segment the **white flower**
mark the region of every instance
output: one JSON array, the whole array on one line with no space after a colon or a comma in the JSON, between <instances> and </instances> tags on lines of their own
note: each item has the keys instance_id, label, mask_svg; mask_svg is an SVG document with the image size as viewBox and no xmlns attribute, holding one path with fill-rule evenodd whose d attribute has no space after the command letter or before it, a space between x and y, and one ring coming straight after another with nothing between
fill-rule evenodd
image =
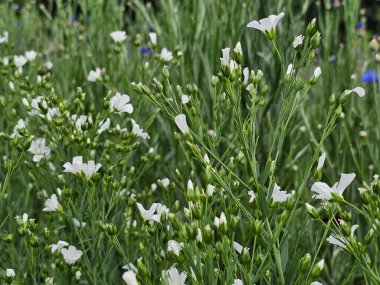
<instances>
[{"instance_id":1,"label":"white flower","mask_svg":"<svg viewBox=\"0 0 380 285\"><path fill-rule=\"evenodd\" d=\"M135 272L132 271L132 270L128 270L130 271L125 272L122 276L123 281L128 285L138 285L138 284Z\"/></svg>"},{"instance_id":2,"label":"white flower","mask_svg":"<svg viewBox=\"0 0 380 285\"><path fill-rule=\"evenodd\" d=\"M365 90L361 87L357 87L351 90L346 90L347 94L349 94L353 92L357 94L359 97L363 97L365 94Z\"/></svg>"},{"instance_id":3,"label":"white flower","mask_svg":"<svg viewBox=\"0 0 380 285\"><path fill-rule=\"evenodd\" d=\"M248 23L247 27L257 29L265 33L266 31L270 32L271 30L275 28L279 20L285 15L284 12L282 12L278 15L270 15L269 17L262 19L259 21L252 21L249 23Z\"/></svg>"},{"instance_id":4,"label":"white flower","mask_svg":"<svg viewBox=\"0 0 380 285\"><path fill-rule=\"evenodd\" d=\"M82 156L76 156L75 158L74 156L72 163L68 162L67 162L62 166L65 168L63 172L66 172L76 174L82 172L86 177L90 177L94 175L101 167L102 166L100 163L94 164L96 163L92 160L87 163L83 163L83 159Z\"/></svg>"},{"instance_id":5,"label":"white flower","mask_svg":"<svg viewBox=\"0 0 380 285\"><path fill-rule=\"evenodd\" d=\"M315 282L310 283L310 285L323 285L323 284L317 281L313 281Z\"/></svg>"},{"instance_id":6,"label":"white flower","mask_svg":"<svg viewBox=\"0 0 380 285\"><path fill-rule=\"evenodd\" d=\"M7 66L9 63L9 57L3 57L2 60L4 65Z\"/></svg>"},{"instance_id":7,"label":"white flower","mask_svg":"<svg viewBox=\"0 0 380 285\"><path fill-rule=\"evenodd\" d=\"M87 162L89 163L83 163L82 166L82 171L85 175L87 177L91 177L100 169L102 165L100 163L94 164L96 163L92 160L90 161Z\"/></svg>"},{"instance_id":8,"label":"white flower","mask_svg":"<svg viewBox=\"0 0 380 285\"><path fill-rule=\"evenodd\" d=\"M117 43L119 43L125 41L127 37L125 32L123 31L113 31L115 32L111 32L110 35L113 41Z\"/></svg>"},{"instance_id":9,"label":"white flower","mask_svg":"<svg viewBox=\"0 0 380 285\"><path fill-rule=\"evenodd\" d=\"M314 77L317 78L321 75L322 71L321 73L321 68L320 67L316 67L314 71Z\"/></svg>"},{"instance_id":10,"label":"white flower","mask_svg":"<svg viewBox=\"0 0 380 285\"><path fill-rule=\"evenodd\" d=\"M178 243L177 241L173 240L169 240L168 243L168 252L172 252L176 255L179 256L179 254L183 247L183 243Z\"/></svg>"},{"instance_id":11,"label":"white flower","mask_svg":"<svg viewBox=\"0 0 380 285\"><path fill-rule=\"evenodd\" d=\"M242 253L243 247L243 246L238 243L234 241L233 244L234 249L240 254Z\"/></svg>"},{"instance_id":12,"label":"white flower","mask_svg":"<svg viewBox=\"0 0 380 285\"><path fill-rule=\"evenodd\" d=\"M96 68L95 72L94 70L92 70L90 71L87 77L87 80L91 82L96 82L101 76L101 72L100 68Z\"/></svg>"},{"instance_id":13,"label":"white flower","mask_svg":"<svg viewBox=\"0 0 380 285\"><path fill-rule=\"evenodd\" d=\"M326 152L323 152L319 158L318 161L317 170L318 170L322 169L326 158Z\"/></svg>"},{"instance_id":14,"label":"white flower","mask_svg":"<svg viewBox=\"0 0 380 285\"><path fill-rule=\"evenodd\" d=\"M206 188L206 192L208 197L211 197L215 191L215 186L210 184L208 184Z\"/></svg>"},{"instance_id":15,"label":"white flower","mask_svg":"<svg viewBox=\"0 0 380 285\"><path fill-rule=\"evenodd\" d=\"M172 52L167 49L168 48L163 48L161 51L160 56L163 61L168 62L172 60L173 58Z\"/></svg>"},{"instance_id":16,"label":"white flower","mask_svg":"<svg viewBox=\"0 0 380 285\"><path fill-rule=\"evenodd\" d=\"M272 194L273 203L274 202L284 202L293 194L288 193L285 191L281 191L281 189L275 182L274 188Z\"/></svg>"},{"instance_id":17,"label":"white flower","mask_svg":"<svg viewBox=\"0 0 380 285\"><path fill-rule=\"evenodd\" d=\"M256 197L254 192L251 190L248 192L248 194L250 197L249 203L252 203Z\"/></svg>"},{"instance_id":18,"label":"white flower","mask_svg":"<svg viewBox=\"0 0 380 285\"><path fill-rule=\"evenodd\" d=\"M220 216L220 218L216 217L215 216L214 223L217 228L218 228L224 224L227 225L227 220L225 215L223 211Z\"/></svg>"},{"instance_id":19,"label":"white flower","mask_svg":"<svg viewBox=\"0 0 380 285\"><path fill-rule=\"evenodd\" d=\"M145 131L141 128L140 127L133 119L131 119L132 125L132 133L139 137L140 137L145 140L150 138L151 137L147 134L149 133L143 132Z\"/></svg>"},{"instance_id":20,"label":"white flower","mask_svg":"<svg viewBox=\"0 0 380 285\"><path fill-rule=\"evenodd\" d=\"M23 66L27 63L27 59L22 55L19 56L15 55L14 58L14 62L16 66L18 69L22 69Z\"/></svg>"},{"instance_id":21,"label":"white flower","mask_svg":"<svg viewBox=\"0 0 380 285\"><path fill-rule=\"evenodd\" d=\"M32 61L36 59L37 55L37 53L33 50L29 51L28 50L25 54L25 56L28 61Z\"/></svg>"},{"instance_id":22,"label":"white flower","mask_svg":"<svg viewBox=\"0 0 380 285\"><path fill-rule=\"evenodd\" d=\"M187 95L182 95L181 99L182 103L183 104L187 104L190 100L189 96Z\"/></svg>"},{"instance_id":23,"label":"white flower","mask_svg":"<svg viewBox=\"0 0 380 285\"><path fill-rule=\"evenodd\" d=\"M183 134L185 134L189 132L189 127L188 127L186 119L186 115L184 114L180 114L175 117L175 122L177 126Z\"/></svg>"},{"instance_id":24,"label":"white flower","mask_svg":"<svg viewBox=\"0 0 380 285\"><path fill-rule=\"evenodd\" d=\"M170 182L169 178L164 178L160 180L162 187L164 187L165 188L169 186Z\"/></svg>"},{"instance_id":25,"label":"white flower","mask_svg":"<svg viewBox=\"0 0 380 285\"><path fill-rule=\"evenodd\" d=\"M6 30L3 34L3 36L0 36L0 44L5 43L7 43L8 42L9 34Z\"/></svg>"},{"instance_id":26,"label":"white flower","mask_svg":"<svg viewBox=\"0 0 380 285\"><path fill-rule=\"evenodd\" d=\"M128 103L130 102L130 98L129 96L125 94L121 94L118 92L111 98L110 103L110 109L111 111L115 111L119 114L124 113L126 112L130 114L133 112L133 108L132 104Z\"/></svg>"},{"instance_id":27,"label":"white flower","mask_svg":"<svg viewBox=\"0 0 380 285\"><path fill-rule=\"evenodd\" d=\"M248 83L249 75L249 70L247 67L243 69L243 77L244 75L243 83L246 84Z\"/></svg>"},{"instance_id":28,"label":"white flower","mask_svg":"<svg viewBox=\"0 0 380 285\"><path fill-rule=\"evenodd\" d=\"M45 138L38 138L34 140L33 140L29 149L27 150L30 152L33 154L34 154L33 159L34 162L38 162L44 157L49 157L50 155L51 150L50 148L46 146Z\"/></svg>"},{"instance_id":29,"label":"white flower","mask_svg":"<svg viewBox=\"0 0 380 285\"><path fill-rule=\"evenodd\" d=\"M200 229L198 227L197 232L196 240L199 242L202 242L202 233Z\"/></svg>"},{"instance_id":30,"label":"white flower","mask_svg":"<svg viewBox=\"0 0 380 285\"><path fill-rule=\"evenodd\" d=\"M48 199L47 199L44 205L45 205L45 209L44 207L43 210L45 212L53 212L60 208L61 207L58 201L56 194L54 194Z\"/></svg>"},{"instance_id":31,"label":"white flower","mask_svg":"<svg viewBox=\"0 0 380 285\"><path fill-rule=\"evenodd\" d=\"M9 81L8 85L11 90L14 91L15 90L15 86L13 82L11 81Z\"/></svg>"},{"instance_id":32,"label":"white flower","mask_svg":"<svg viewBox=\"0 0 380 285\"><path fill-rule=\"evenodd\" d=\"M153 215L152 220L157 221L155 222L160 222L162 214L165 213L166 217L167 217L169 213L169 209L164 205L160 203L157 203L156 213L157 214Z\"/></svg>"},{"instance_id":33,"label":"white flower","mask_svg":"<svg viewBox=\"0 0 380 285\"><path fill-rule=\"evenodd\" d=\"M62 241L60 240L56 243L58 244L53 244L49 246L50 248L52 253L53 253L58 250L58 252L60 252L62 248L69 246L69 243L65 242L67 241Z\"/></svg>"},{"instance_id":34,"label":"white flower","mask_svg":"<svg viewBox=\"0 0 380 285\"><path fill-rule=\"evenodd\" d=\"M83 163L82 158L83 160L82 156L77 156L73 158L72 163L68 162L67 162L62 166L65 168L63 172L67 172L75 174L78 173L80 173L82 170Z\"/></svg>"},{"instance_id":35,"label":"white flower","mask_svg":"<svg viewBox=\"0 0 380 285\"><path fill-rule=\"evenodd\" d=\"M53 68L53 63L51 61L47 61L45 64L46 68L50 70Z\"/></svg>"},{"instance_id":36,"label":"white flower","mask_svg":"<svg viewBox=\"0 0 380 285\"><path fill-rule=\"evenodd\" d=\"M64 259L67 264L73 264L81 257L83 253L81 250L77 250L75 246L70 245L68 248L62 248L61 251L62 254Z\"/></svg>"},{"instance_id":37,"label":"white flower","mask_svg":"<svg viewBox=\"0 0 380 285\"><path fill-rule=\"evenodd\" d=\"M153 203L150 208L149 210L145 210L141 203L137 203L137 206L143 219L146 221L148 221L152 220L154 214L157 208L158 203Z\"/></svg>"},{"instance_id":38,"label":"white flower","mask_svg":"<svg viewBox=\"0 0 380 285\"><path fill-rule=\"evenodd\" d=\"M14 138L14 137L19 135L18 130L25 129L26 125L25 127L25 123L23 119L19 119L13 131L13 132L10 137L13 138Z\"/></svg>"},{"instance_id":39,"label":"white flower","mask_svg":"<svg viewBox=\"0 0 380 285\"><path fill-rule=\"evenodd\" d=\"M155 45L157 44L157 34L152 32L150 34L149 32L149 37L152 44Z\"/></svg>"},{"instance_id":40,"label":"white flower","mask_svg":"<svg viewBox=\"0 0 380 285\"><path fill-rule=\"evenodd\" d=\"M320 260L316 265L317 269L318 267L320 271L323 269L324 265L324 259Z\"/></svg>"},{"instance_id":41,"label":"white flower","mask_svg":"<svg viewBox=\"0 0 380 285\"><path fill-rule=\"evenodd\" d=\"M293 64L289 64L287 68L286 75L290 75L293 71Z\"/></svg>"},{"instance_id":42,"label":"white flower","mask_svg":"<svg viewBox=\"0 0 380 285\"><path fill-rule=\"evenodd\" d=\"M73 222L75 226L75 227L79 228L83 228L87 225L86 224L85 222L80 222L78 219L74 218L73 218Z\"/></svg>"},{"instance_id":43,"label":"white flower","mask_svg":"<svg viewBox=\"0 0 380 285\"><path fill-rule=\"evenodd\" d=\"M6 269L6 276L7 278L11 278L15 277L15 273L14 269Z\"/></svg>"},{"instance_id":44,"label":"white flower","mask_svg":"<svg viewBox=\"0 0 380 285\"><path fill-rule=\"evenodd\" d=\"M243 285L243 281L240 279L234 279L234 283L231 285Z\"/></svg>"},{"instance_id":45,"label":"white flower","mask_svg":"<svg viewBox=\"0 0 380 285\"><path fill-rule=\"evenodd\" d=\"M230 61L229 52L230 52L230 48L226 48L222 49L222 51L223 57L219 59L221 60L221 63L223 66L228 66Z\"/></svg>"},{"instance_id":46,"label":"white flower","mask_svg":"<svg viewBox=\"0 0 380 285\"><path fill-rule=\"evenodd\" d=\"M53 108L48 108L46 116L47 120L50 121L55 117L60 116L61 114L59 110L59 108L55 107Z\"/></svg>"},{"instance_id":47,"label":"white flower","mask_svg":"<svg viewBox=\"0 0 380 285\"><path fill-rule=\"evenodd\" d=\"M169 280L168 279L169 284L167 285L185 285L185 281L187 276L186 273L183 272L180 274L177 268L171 268L170 270L166 271L166 274Z\"/></svg>"},{"instance_id":48,"label":"white flower","mask_svg":"<svg viewBox=\"0 0 380 285\"><path fill-rule=\"evenodd\" d=\"M75 276L76 280L80 280L82 273L80 271L76 271L75 274Z\"/></svg>"},{"instance_id":49,"label":"white flower","mask_svg":"<svg viewBox=\"0 0 380 285\"><path fill-rule=\"evenodd\" d=\"M351 184L354 179L356 175L355 173L346 174L342 173L341 176L340 181L336 183L331 187L329 187L326 183L322 182L318 182L314 183L311 189L311 191L315 192L319 195L316 196L317 199L324 199L328 200L332 199L332 197L331 193L334 193L341 196L346 188L347 188L349 184Z\"/></svg>"},{"instance_id":50,"label":"white flower","mask_svg":"<svg viewBox=\"0 0 380 285\"><path fill-rule=\"evenodd\" d=\"M302 35L300 35L296 37L295 38L292 45L293 45L293 48L297 48L298 46L302 45L304 38L304 36Z\"/></svg>"},{"instance_id":51,"label":"white flower","mask_svg":"<svg viewBox=\"0 0 380 285\"><path fill-rule=\"evenodd\" d=\"M346 249L346 244L350 241L344 237L338 237L334 235L330 235L326 240L330 243L334 245L336 245L344 249ZM351 238L354 234L354 233L359 226L357 225L353 225L351 228Z\"/></svg>"},{"instance_id":52,"label":"white flower","mask_svg":"<svg viewBox=\"0 0 380 285\"><path fill-rule=\"evenodd\" d=\"M99 128L97 132L99 134L100 134L106 130L110 128L110 122L111 122L110 118L105 118L107 119L103 119L99 124Z\"/></svg>"},{"instance_id":53,"label":"white flower","mask_svg":"<svg viewBox=\"0 0 380 285\"><path fill-rule=\"evenodd\" d=\"M238 55L242 55L242 50L240 40L236 45L233 51Z\"/></svg>"}]
</instances>

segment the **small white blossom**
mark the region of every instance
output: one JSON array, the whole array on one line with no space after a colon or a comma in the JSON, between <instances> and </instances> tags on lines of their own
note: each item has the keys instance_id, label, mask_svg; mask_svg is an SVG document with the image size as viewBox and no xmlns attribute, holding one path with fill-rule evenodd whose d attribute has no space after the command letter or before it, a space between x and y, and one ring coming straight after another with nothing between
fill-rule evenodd
<instances>
[{"instance_id":1,"label":"small white blossom","mask_svg":"<svg viewBox=\"0 0 380 285\"><path fill-rule=\"evenodd\" d=\"M218 217L215 217L214 221L214 225L218 228L224 224L227 225L227 220L225 215L223 211L218 219Z\"/></svg>"},{"instance_id":2,"label":"small white blossom","mask_svg":"<svg viewBox=\"0 0 380 285\"><path fill-rule=\"evenodd\" d=\"M265 33L266 32L268 31L269 32L275 28L279 20L285 15L284 12L282 12L278 15L270 15L269 17L261 19L262 20L256 21L252 21L249 23L248 23L247 27L257 29Z\"/></svg>"},{"instance_id":3,"label":"small white blossom","mask_svg":"<svg viewBox=\"0 0 380 285\"><path fill-rule=\"evenodd\" d=\"M249 197L250 195L249 203L252 203L255 199L256 198L255 194L251 189L248 193Z\"/></svg>"},{"instance_id":4,"label":"small white blossom","mask_svg":"<svg viewBox=\"0 0 380 285\"><path fill-rule=\"evenodd\" d=\"M168 252L172 252L176 255L179 256L180 251L182 250L183 244L184 243L178 243L177 241L173 240L169 240L168 243Z\"/></svg>"},{"instance_id":5,"label":"small white blossom","mask_svg":"<svg viewBox=\"0 0 380 285\"><path fill-rule=\"evenodd\" d=\"M161 51L160 56L163 61L168 62L172 60L173 59L173 55L171 51L170 52L167 48L163 48Z\"/></svg>"},{"instance_id":6,"label":"small white blossom","mask_svg":"<svg viewBox=\"0 0 380 285\"><path fill-rule=\"evenodd\" d=\"M62 248L61 250L61 254L62 254L64 259L67 264L73 264L81 257L83 253L81 250L77 250L75 246L70 245L68 248Z\"/></svg>"},{"instance_id":7,"label":"small white blossom","mask_svg":"<svg viewBox=\"0 0 380 285\"><path fill-rule=\"evenodd\" d=\"M214 185L208 184L206 188L206 193L208 197L211 197L215 191L215 187L216 188Z\"/></svg>"},{"instance_id":8,"label":"small white blossom","mask_svg":"<svg viewBox=\"0 0 380 285\"><path fill-rule=\"evenodd\" d=\"M6 30L1 37L0 35L0 44L5 43L7 43L8 42L9 34Z\"/></svg>"},{"instance_id":9,"label":"small white blossom","mask_svg":"<svg viewBox=\"0 0 380 285\"><path fill-rule=\"evenodd\" d=\"M9 278L14 278L15 277L15 273L14 269L6 269L6 277Z\"/></svg>"},{"instance_id":10,"label":"small white blossom","mask_svg":"<svg viewBox=\"0 0 380 285\"><path fill-rule=\"evenodd\" d=\"M140 137L145 140L150 138L151 137L147 134L149 133L143 132L145 131L141 128L140 128L139 124L138 124L132 119L131 118L132 126L132 133L139 137Z\"/></svg>"},{"instance_id":11,"label":"small white blossom","mask_svg":"<svg viewBox=\"0 0 380 285\"><path fill-rule=\"evenodd\" d=\"M73 218L73 222L75 226L75 227L79 228L83 228L87 225L86 224L85 222L80 222L78 219L74 218Z\"/></svg>"},{"instance_id":12,"label":"small white blossom","mask_svg":"<svg viewBox=\"0 0 380 285\"><path fill-rule=\"evenodd\" d=\"M180 274L177 268L171 268L170 270L166 271L166 276L167 274L169 284L167 285L185 285L185 281L187 277L186 273L183 272L181 273Z\"/></svg>"},{"instance_id":13,"label":"small white blossom","mask_svg":"<svg viewBox=\"0 0 380 285\"><path fill-rule=\"evenodd\" d=\"M22 69L23 66L27 63L27 59L22 55L19 56L15 55L14 58L14 62L16 66L19 70Z\"/></svg>"},{"instance_id":14,"label":"small white blossom","mask_svg":"<svg viewBox=\"0 0 380 285\"><path fill-rule=\"evenodd\" d=\"M125 32L123 31L113 31L115 32L111 32L110 35L113 41L117 43L119 43L125 41L127 37Z\"/></svg>"},{"instance_id":15,"label":"small white blossom","mask_svg":"<svg viewBox=\"0 0 380 285\"><path fill-rule=\"evenodd\" d=\"M121 94L118 92L111 98L110 103L110 110L113 111L117 112L118 114L125 113L125 112L130 114L133 112L133 108L132 104L128 103L130 102L130 98L129 96L125 94Z\"/></svg>"},{"instance_id":16,"label":"small white blossom","mask_svg":"<svg viewBox=\"0 0 380 285\"><path fill-rule=\"evenodd\" d=\"M69 245L70 244L65 241L61 241L61 240L56 243L58 244L53 244L49 246L51 250L52 254L53 253L56 251L60 252L62 248L69 246Z\"/></svg>"},{"instance_id":17,"label":"small white blossom","mask_svg":"<svg viewBox=\"0 0 380 285\"><path fill-rule=\"evenodd\" d=\"M157 34L153 32L151 32L150 34L149 32L149 37L152 44L155 45L157 44Z\"/></svg>"},{"instance_id":18,"label":"small white blossom","mask_svg":"<svg viewBox=\"0 0 380 285\"><path fill-rule=\"evenodd\" d=\"M230 61L230 55L229 57L230 49L231 48L226 48L222 49L222 51L223 56L224 57L220 58L222 66L228 66Z\"/></svg>"},{"instance_id":19,"label":"small white blossom","mask_svg":"<svg viewBox=\"0 0 380 285\"><path fill-rule=\"evenodd\" d=\"M82 273L80 271L76 271L75 274L75 276L76 280L80 280Z\"/></svg>"},{"instance_id":20,"label":"small white blossom","mask_svg":"<svg viewBox=\"0 0 380 285\"><path fill-rule=\"evenodd\" d=\"M187 95L182 95L181 100L182 104L186 104L190 101L190 97Z\"/></svg>"},{"instance_id":21,"label":"small white blossom","mask_svg":"<svg viewBox=\"0 0 380 285\"><path fill-rule=\"evenodd\" d=\"M286 75L290 76L293 71L293 64L289 64L287 68Z\"/></svg>"},{"instance_id":22,"label":"small white blossom","mask_svg":"<svg viewBox=\"0 0 380 285\"><path fill-rule=\"evenodd\" d=\"M233 51L238 55L242 55L242 50L240 40L236 45Z\"/></svg>"},{"instance_id":23,"label":"small white blossom","mask_svg":"<svg viewBox=\"0 0 380 285\"><path fill-rule=\"evenodd\" d=\"M87 80L91 82L96 82L101 76L101 72L100 68L96 68L95 72L94 70L92 70L90 71L87 77Z\"/></svg>"},{"instance_id":24,"label":"small white blossom","mask_svg":"<svg viewBox=\"0 0 380 285\"><path fill-rule=\"evenodd\" d=\"M233 244L234 249L240 254L242 253L243 247L243 246L238 243L234 241Z\"/></svg>"},{"instance_id":25,"label":"small white blossom","mask_svg":"<svg viewBox=\"0 0 380 285\"><path fill-rule=\"evenodd\" d=\"M167 178L164 178L160 180L162 187L166 188L167 187L169 186L170 182L171 181Z\"/></svg>"},{"instance_id":26,"label":"small white blossom","mask_svg":"<svg viewBox=\"0 0 380 285\"><path fill-rule=\"evenodd\" d=\"M331 187L326 184L326 183L322 182L318 182L314 183L311 189L311 191L315 192L319 195L316 196L317 199L324 199L328 200L332 199L332 195L330 194L334 193L341 196L346 188L351 184L354 179L356 175L355 173L346 174L342 173L341 176L340 181L336 183Z\"/></svg>"},{"instance_id":27,"label":"small white blossom","mask_svg":"<svg viewBox=\"0 0 380 285\"><path fill-rule=\"evenodd\" d=\"M318 161L317 170L318 170L322 169L326 158L326 152L323 152L319 158Z\"/></svg>"},{"instance_id":28,"label":"small white blossom","mask_svg":"<svg viewBox=\"0 0 380 285\"><path fill-rule=\"evenodd\" d=\"M36 59L37 55L37 53L33 50L29 51L28 50L25 54L26 59L29 61L34 61Z\"/></svg>"},{"instance_id":29,"label":"small white blossom","mask_svg":"<svg viewBox=\"0 0 380 285\"><path fill-rule=\"evenodd\" d=\"M304 38L304 36L302 35L300 35L296 37L295 38L292 45L293 45L293 48L297 48L298 46L302 45Z\"/></svg>"},{"instance_id":30,"label":"small white blossom","mask_svg":"<svg viewBox=\"0 0 380 285\"><path fill-rule=\"evenodd\" d=\"M320 67L316 67L314 71L314 77L317 78L321 75L322 72Z\"/></svg>"},{"instance_id":31,"label":"small white blossom","mask_svg":"<svg viewBox=\"0 0 380 285\"><path fill-rule=\"evenodd\" d=\"M102 133L106 130L110 128L110 122L111 122L110 118L105 118L107 119L103 119L99 124L99 128L97 132L97 134L101 134Z\"/></svg>"},{"instance_id":32,"label":"small white blossom","mask_svg":"<svg viewBox=\"0 0 380 285\"><path fill-rule=\"evenodd\" d=\"M232 285L243 285L243 281L240 279L234 279L234 281Z\"/></svg>"},{"instance_id":33,"label":"small white blossom","mask_svg":"<svg viewBox=\"0 0 380 285\"><path fill-rule=\"evenodd\" d=\"M243 78L243 83L246 84L248 83L249 75L249 70L247 67L243 69L243 74L244 80Z\"/></svg>"},{"instance_id":34,"label":"small white blossom","mask_svg":"<svg viewBox=\"0 0 380 285\"><path fill-rule=\"evenodd\" d=\"M177 126L183 134L185 134L189 132L189 127L188 127L186 119L186 115L184 114L180 114L175 117L175 122Z\"/></svg>"},{"instance_id":35,"label":"small white blossom","mask_svg":"<svg viewBox=\"0 0 380 285\"><path fill-rule=\"evenodd\" d=\"M83 159L82 156L77 156L73 158L72 163L68 162L67 162L62 166L65 168L63 172L66 172L76 174L81 172L85 174L86 177L90 177L94 175L101 167L102 166L100 163L94 164L96 163L92 160L87 163L83 163Z\"/></svg>"},{"instance_id":36,"label":"small white blossom","mask_svg":"<svg viewBox=\"0 0 380 285\"><path fill-rule=\"evenodd\" d=\"M46 200L45 204L45 208L43 208L43 211L46 212L54 212L61 207L58 201L56 194L52 194L50 198Z\"/></svg>"},{"instance_id":37,"label":"small white blossom","mask_svg":"<svg viewBox=\"0 0 380 285\"><path fill-rule=\"evenodd\" d=\"M357 94L360 98L361 97L365 96L365 92L364 88L360 87L357 87L351 90L346 90L347 94L349 94L353 92Z\"/></svg>"},{"instance_id":38,"label":"small white blossom","mask_svg":"<svg viewBox=\"0 0 380 285\"><path fill-rule=\"evenodd\" d=\"M126 272L122 275L122 277L123 281L128 285L138 285L138 284L135 272L131 270L130 270Z\"/></svg>"},{"instance_id":39,"label":"small white blossom","mask_svg":"<svg viewBox=\"0 0 380 285\"><path fill-rule=\"evenodd\" d=\"M45 138L38 138L34 140L33 140L29 149L27 150L31 153L34 154L33 159L34 162L38 162L44 157L49 157L51 152L51 150L50 148L46 146Z\"/></svg>"},{"instance_id":40,"label":"small white blossom","mask_svg":"<svg viewBox=\"0 0 380 285\"><path fill-rule=\"evenodd\" d=\"M273 203L274 202L279 202L281 203L286 201L292 194L288 193L285 191L281 191L281 189L275 182L274 188L272 194Z\"/></svg>"}]
</instances>

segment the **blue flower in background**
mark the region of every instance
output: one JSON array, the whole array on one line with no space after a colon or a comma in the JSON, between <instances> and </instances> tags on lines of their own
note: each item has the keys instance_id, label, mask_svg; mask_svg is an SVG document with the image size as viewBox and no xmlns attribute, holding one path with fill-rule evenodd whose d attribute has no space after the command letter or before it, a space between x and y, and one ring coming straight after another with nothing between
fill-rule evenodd
<instances>
[{"instance_id":1,"label":"blue flower in background","mask_svg":"<svg viewBox=\"0 0 380 285\"><path fill-rule=\"evenodd\" d=\"M373 72L374 71L370 70L368 71L364 74L363 75L361 79L362 82L369 83L373 83L373 82L377 83L379 82L379 78L378 74L373 73Z\"/></svg>"},{"instance_id":2,"label":"blue flower in background","mask_svg":"<svg viewBox=\"0 0 380 285\"><path fill-rule=\"evenodd\" d=\"M358 22L356 26L356 29L360 29L364 28L364 26L363 22Z\"/></svg>"},{"instance_id":3,"label":"blue flower in background","mask_svg":"<svg viewBox=\"0 0 380 285\"><path fill-rule=\"evenodd\" d=\"M154 52L153 51L146 47L141 47L140 50L141 54L144 55L150 55Z\"/></svg>"},{"instance_id":4,"label":"blue flower in background","mask_svg":"<svg viewBox=\"0 0 380 285\"><path fill-rule=\"evenodd\" d=\"M146 25L146 27L149 31L153 31L154 30L152 25L149 23Z\"/></svg>"}]
</instances>

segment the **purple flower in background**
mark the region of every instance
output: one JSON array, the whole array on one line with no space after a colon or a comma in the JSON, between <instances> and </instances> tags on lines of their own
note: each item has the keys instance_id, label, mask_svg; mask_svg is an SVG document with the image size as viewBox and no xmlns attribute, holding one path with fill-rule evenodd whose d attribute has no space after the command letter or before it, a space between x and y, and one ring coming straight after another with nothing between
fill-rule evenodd
<instances>
[{"instance_id":1,"label":"purple flower in background","mask_svg":"<svg viewBox=\"0 0 380 285\"><path fill-rule=\"evenodd\" d=\"M150 55L154 52L153 51L146 47L141 47L140 50L141 54L144 55Z\"/></svg>"},{"instance_id":2,"label":"purple flower in background","mask_svg":"<svg viewBox=\"0 0 380 285\"><path fill-rule=\"evenodd\" d=\"M337 57L334 55L332 55L329 57L329 61L331 64L335 64L337 61Z\"/></svg>"},{"instance_id":3,"label":"purple flower in background","mask_svg":"<svg viewBox=\"0 0 380 285\"><path fill-rule=\"evenodd\" d=\"M373 73L373 72L374 71L370 70L363 74L362 78L361 76L361 81L367 83L373 83L373 82L377 83L379 82L379 78L378 74Z\"/></svg>"}]
</instances>

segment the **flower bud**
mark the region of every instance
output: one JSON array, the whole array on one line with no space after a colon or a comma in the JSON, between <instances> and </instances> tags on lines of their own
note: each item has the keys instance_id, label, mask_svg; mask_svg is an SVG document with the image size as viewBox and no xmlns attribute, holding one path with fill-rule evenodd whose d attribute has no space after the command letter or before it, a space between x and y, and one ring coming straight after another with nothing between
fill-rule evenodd
<instances>
[{"instance_id":1,"label":"flower bud","mask_svg":"<svg viewBox=\"0 0 380 285\"><path fill-rule=\"evenodd\" d=\"M301 258L299 267L301 272L304 273L308 271L310 267L311 263L311 256L308 252L306 255Z\"/></svg>"},{"instance_id":2,"label":"flower bud","mask_svg":"<svg viewBox=\"0 0 380 285\"><path fill-rule=\"evenodd\" d=\"M318 277L323 269L324 265L324 259L323 259L320 261L313 267L312 274L311 274L313 278L314 278Z\"/></svg>"},{"instance_id":3,"label":"flower bud","mask_svg":"<svg viewBox=\"0 0 380 285\"><path fill-rule=\"evenodd\" d=\"M318 211L314 207L307 203L305 203L305 204L307 211L311 217L315 219L319 219L319 215Z\"/></svg>"}]
</instances>

